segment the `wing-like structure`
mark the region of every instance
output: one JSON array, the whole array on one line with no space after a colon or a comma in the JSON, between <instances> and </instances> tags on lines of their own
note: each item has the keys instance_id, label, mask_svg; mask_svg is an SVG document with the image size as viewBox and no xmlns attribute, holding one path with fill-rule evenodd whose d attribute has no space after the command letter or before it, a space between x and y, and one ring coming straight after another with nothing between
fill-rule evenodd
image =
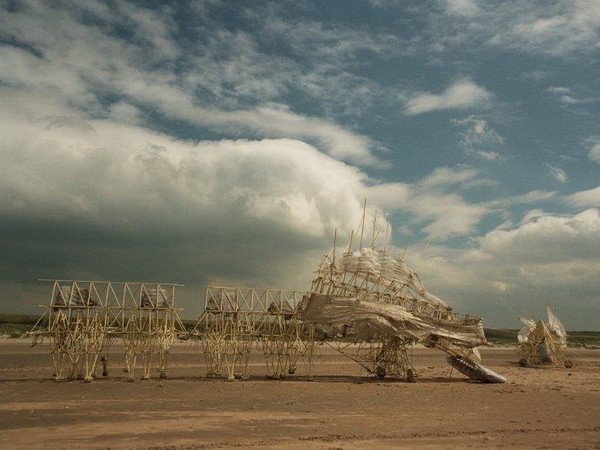
<instances>
[{"instance_id":1,"label":"wing-like structure","mask_svg":"<svg viewBox=\"0 0 600 450\"><path fill-rule=\"evenodd\" d=\"M554 334L562 346L566 346L567 338L567 334L565 329L563 325L558 318L553 312L550 306L547 306L548 322L549 327L550 331Z\"/></svg>"},{"instance_id":2,"label":"wing-like structure","mask_svg":"<svg viewBox=\"0 0 600 450\"><path fill-rule=\"evenodd\" d=\"M519 352L522 357L519 362L523 367L529 364L556 364L561 362L567 367L572 367L572 362L565 358L564 352L566 348L567 338L567 334L563 325L549 306L547 308L548 322L546 323L541 320L536 321L529 319L521 319L525 326L518 332Z\"/></svg>"}]
</instances>

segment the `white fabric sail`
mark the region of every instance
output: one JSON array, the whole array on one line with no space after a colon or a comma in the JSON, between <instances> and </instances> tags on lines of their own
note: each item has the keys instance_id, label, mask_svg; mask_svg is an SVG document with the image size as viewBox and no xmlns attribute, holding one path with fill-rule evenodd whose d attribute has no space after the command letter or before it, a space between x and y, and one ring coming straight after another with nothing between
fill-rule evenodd
<instances>
[{"instance_id":1,"label":"white fabric sail","mask_svg":"<svg viewBox=\"0 0 600 450\"><path fill-rule=\"evenodd\" d=\"M548 322L549 327L551 331L557 336L561 345L565 346L567 341L567 334L565 329L563 325L558 318L553 312L550 306L547 306Z\"/></svg>"},{"instance_id":2,"label":"white fabric sail","mask_svg":"<svg viewBox=\"0 0 600 450\"><path fill-rule=\"evenodd\" d=\"M520 330L517 337L519 343L523 343L528 342L528 337L530 333L534 330L536 326L536 322L534 320L525 318L520 318L520 320L524 325Z\"/></svg>"}]
</instances>

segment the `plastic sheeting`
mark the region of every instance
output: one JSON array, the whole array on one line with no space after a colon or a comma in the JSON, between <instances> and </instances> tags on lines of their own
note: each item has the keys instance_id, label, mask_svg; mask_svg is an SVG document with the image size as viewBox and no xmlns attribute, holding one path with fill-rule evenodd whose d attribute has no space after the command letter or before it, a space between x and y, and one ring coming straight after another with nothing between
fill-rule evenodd
<instances>
[{"instance_id":1,"label":"plastic sheeting","mask_svg":"<svg viewBox=\"0 0 600 450\"><path fill-rule=\"evenodd\" d=\"M528 342L528 337L530 333L534 330L536 326L536 322L534 320L525 318L520 318L521 322L524 323L524 327L522 327L518 333L517 339L518 338L518 343L524 343Z\"/></svg>"},{"instance_id":2,"label":"plastic sheeting","mask_svg":"<svg viewBox=\"0 0 600 450\"><path fill-rule=\"evenodd\" d=\"M565 329L563 325L558 318L553 312L549 305L547 308L548 319L549 319L548 323L550 331L557 336L561 345L566 345L567 339L567 334Z\"/></svg>"},{"instance_id":3,"label":"plastic sheeting","mask_svg":"<svg viewBox=\"0 0 600 450\"><path fill-rule=\"evenodd\" d=\"M227 296L223 298L215 298L214 296L209 298L206 307L206 311L212 312L227 313L239 312L239 303L237 298L231 298Z\"/></svg>"},{"instance_id":4,"label":"plastic sheeting","mask_svg":"<svg viewBox=\"0 0 600 450\"><path fill-rule=\"evenodd\" d=\"M143 308L168 308L172 307L173 301L171 293L167 290L162 288L146 287L142 292L141 298L141 302L140 306Z\"/></svg>"},{"instance_id":5,"label":"plastic sheeting","mask_svg":"<svg viewBox=\"0 0 600 450\"><path fill-rule=\"evenodd\" d=\"M398 305L372 302L350 297L344 297L320 294L312 294L306 304L303 314L303 318L322 325L331 326L351 325L355 330L357 339L367 340L390 336L401 336L422 342L433 341L443 338L456 345L470 348L487 344L484 333L481 319L477 318L467 319L461 321L435 318L425 315L421 316L410 312Z\"/></svg>"},{"instance_id":6,"label":"plastic sheeting","mask_svg":"<svg viewBox=\"0 0 600 450\"><path fill-rule=\"evenodd\" d=\"M57 293L53 303L56 306L95 306L99 303L91 298L89 290L85 289L74 288L63 286Z\"/></svg>"}]
</instances>

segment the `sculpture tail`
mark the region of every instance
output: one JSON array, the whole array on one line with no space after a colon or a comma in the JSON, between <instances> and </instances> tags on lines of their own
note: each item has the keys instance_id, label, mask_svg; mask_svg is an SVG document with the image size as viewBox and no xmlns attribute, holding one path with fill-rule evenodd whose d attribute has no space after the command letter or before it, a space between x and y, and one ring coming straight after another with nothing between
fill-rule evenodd
<instances>
[{"instance_id":1,"label":"sculpture tail","mask_svg":"<svg viewBox=\"0 0 600 450\"><path fill-rule=\"evenodd\" d=\"M448 356L447 361L452 367L473 380L474 380L486 383L506 383L506 378L487 368L464 357L458 356Z\"/></svg>"}]
</instances>

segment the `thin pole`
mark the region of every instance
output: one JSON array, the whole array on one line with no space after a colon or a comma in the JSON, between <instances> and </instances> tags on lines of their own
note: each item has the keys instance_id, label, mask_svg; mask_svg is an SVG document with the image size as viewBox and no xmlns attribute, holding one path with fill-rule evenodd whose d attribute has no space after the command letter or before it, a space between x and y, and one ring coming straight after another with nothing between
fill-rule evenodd
<instances>
[{"instance_id":1,"label":"thin pole","mask_svg":"<svg viewBox=\"0 0 600 450\"><path fill-rule=\"evenodd\" d=\"M387 251L387 247L389 230L389 214L386 218L386 226L385 231L384 244L383 249L385 253Z\"/></svg>"},{"instance_id":2,"label":"thin pole","mask_svg":"<svg viewBox=\"0 0 600 450\"><path fill-rule=\"evenodd\" d=\"M361 234L360 241L359 252L362 248L363 244L363 238L365 221L366 211L366 197L364 200L363 213L361 221Z\"/></svg>"},{"instance_id":3,"label":"thin pole","mask_svg":"<svg viewBox=\"0 0 600 450\"><path fill-rule=\"evenodd\" d=\"M375 245L375 241L378 236L378 232L376 236L376 226L377 214L377 210L375 210L374 219L373 225L372 236L371 248L374 249Z\"/></svg>"},{"instance_id":4,"label":"thin pole","mask_svg":"<svg viewBox=\"0 0 600 450\"><path fill-rule=\"evenodd\" d=\"M337 232L337 228L335 228L334 231L334 235L333 250L332 265L335 265L336 251Z\"/></svg>"},{"instance_id":5,"label":"thin pole","mask_svg":"<svg viewBox=\"0 0 600 450\"><path fill-rule=\"evenodd\" d=\"M352 249L353 240L354 234L354 230L352 230L350 240L348 246L347 253L350 253Z\"/></svg>"}]
</instances>

